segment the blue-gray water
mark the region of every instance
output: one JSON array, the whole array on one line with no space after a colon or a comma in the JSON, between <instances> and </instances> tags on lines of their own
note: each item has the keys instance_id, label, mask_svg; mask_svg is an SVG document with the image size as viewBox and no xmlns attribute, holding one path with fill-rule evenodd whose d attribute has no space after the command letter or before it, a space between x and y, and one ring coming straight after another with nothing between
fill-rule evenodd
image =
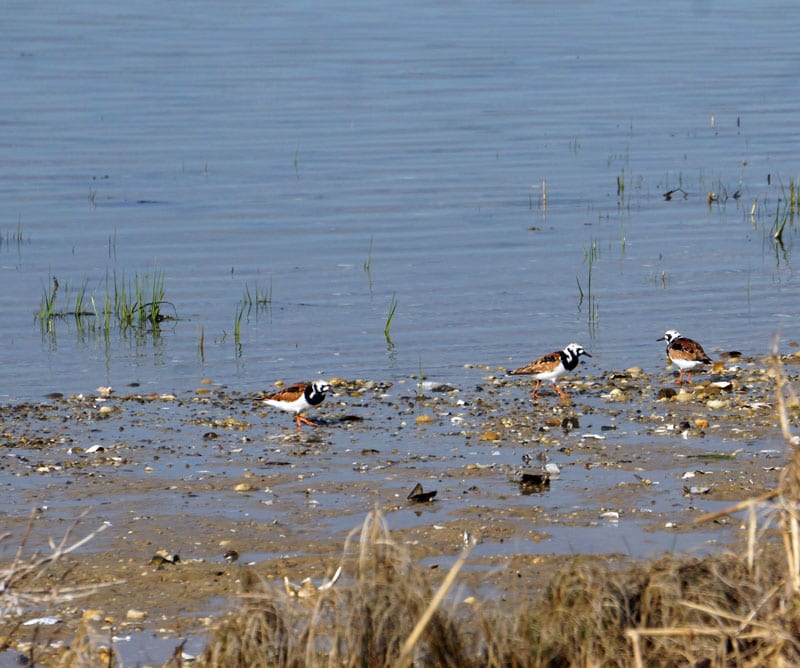
<instances>
[{"instance_id":1,"label":"blue-gray water","mask_svg":"<svg viewBox=\"0 0 800 668\"><path fill-rule=\"evenodd\" d=\"M791 223L784 236L785 254L769 238L780 197L799 173L800 54L789 4L686 2L671 4L509 2L487 3L104 3L10 2L3 7L0 60L0 182L4 349L1 392L5 402L137 381L150 389L172 391L194 387L203 376L247 390L317 374L378 378L419 371L444 378L466 362L496 364L540 354L577 339L592 351L595 368L661 367L663 350L653 340L674 327L714 348L765 352L775 331L794 337L800 303L792 253L797 228ZM60 283L59 308L68 308L81 284L101 307L108 277L129 280L161 271L179 321L162 325L160 338L81 331L67 318L44 337L34 318L52 275ZM247 292L271 296L271 306L241 322L241 347L233 343L237 306ZM394 295L397 303L388 348L383 331ZM661 193L679 186L689 194L666 202ZM721 193L709 209L707 191Z\"/></svg>"}]
</instances>

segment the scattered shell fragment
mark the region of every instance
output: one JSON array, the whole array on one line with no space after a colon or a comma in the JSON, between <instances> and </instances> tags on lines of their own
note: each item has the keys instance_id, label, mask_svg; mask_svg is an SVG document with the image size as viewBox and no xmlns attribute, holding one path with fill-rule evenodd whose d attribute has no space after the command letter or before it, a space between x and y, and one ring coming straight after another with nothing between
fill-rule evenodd
<instances>
[{"instance_id":1,"label":"scattered shell fragment","mask_svg":"<svg viewBox=\"0 0 800 668\"><path fill-rule=\"evenodd\" d=\"M334 574L329 580L324 580L317 588L309 576L299 583L294 583L289 580L288 576L284 576L284 584L287 595L293 598L307 598L318 592L326 591L332 587L336 583L340 576L343 568L339 566Z\"/></svg>"},{"instance_id":2,"label":"scattered shell fragment","mask_svg":"<svg viewBox=\"0 0 800 668\"><path fill-rule=\"evenodd\" d=\"M624 391L619 388L613 388L608 394L607 396L609 400L614 401L622 402L627 401L627 395Z\"/></svg>"},{"instance_id":3,"label":"scattered shell fragment","mask_svg":"<svg viewBox=\"0 0 800 668\"><path fill-rule=\"evenodd\" d=\"M454 391L457 389L452 386L445 383L441 383L433 381L423 381L421 384L421 390L428 392L445 393Z\"/></svg>"},{"instance_id":4,"label":"scattered shell fragment","mask_svg":"<svg viewBox=\"0 0 800 668\"><path fill-rule=\"evenodd\" d=\"M552 462L549 462L544 465L544 469L549 475L554 476L560 475L561 470L558 465Z\"/></svg>"},{"instance_id":5,"label":"scattered shell fragment","mask_svg":"<svg viewBox=\"0 0 800 668\"><path fill-rule=\"evenodd\" d=\"M48 616L43 617L39 617L28 620L23 623L24 626L43 625L53 625L61 623L62 619L56 617Z\"/></svg>"}]
</instances>

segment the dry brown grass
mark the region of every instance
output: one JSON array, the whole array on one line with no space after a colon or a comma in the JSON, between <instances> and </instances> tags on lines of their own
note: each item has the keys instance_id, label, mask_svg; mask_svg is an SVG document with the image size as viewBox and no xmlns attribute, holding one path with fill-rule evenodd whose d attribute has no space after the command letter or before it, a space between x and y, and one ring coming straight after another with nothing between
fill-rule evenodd
<instances>
[{"instance_id":1,"label":"dry brown grass","mask_svg":"<svg viewBox=\"0 0 800 668\"><path fill-rule=\"evenodd\" d=\"M394 542L379 511L367 516L354 550L355 534L347 539L339 572L319 588L307 582L281 588L252 581L240 612L223 621L213 634L200 663L214 667L319 666L482 666L491 667L530 666L743 667L800 665L800 445L791 431L789 406L798 404L776 354L771 367L776 381L777 412L791 455L776 490L701 519L744 511L749 525L748 540L739 553L696 558L664 557L653 562L614 568L584 557L574 557L538 592L525 592L505 603L462 601L450 589L468 553L468 549L436 590L429 575L410 560L407 550Z\"/></svg>"},{"instance_id":2,"label":"dry brown grass","mask_svg":"<svg viewBox=\"0 0 800 668\"><path fill-rule=\"evenodd\" d=\"M29 551L29 541L37 516L37 509L31 512L26 529L19 541L13 558L9 564L0 567L0 653L13 645L21 634L23 616L35 609L40 617L46 616L59 605L96 594L114 583L75 585L70 583L71 566L65 563L66 557L94 539L107 525L103 525L81 538L74 538L74 533L83 515L69 527L58 542L51 541L46 552ZM47 646L47 633L38 633L38 626L33 626L33 640L27 643L29 648L24 658L30 666L36 665L38 657ZM2 534L0 542L8 539L10 534Z\"/></svg>"}]
</instances>

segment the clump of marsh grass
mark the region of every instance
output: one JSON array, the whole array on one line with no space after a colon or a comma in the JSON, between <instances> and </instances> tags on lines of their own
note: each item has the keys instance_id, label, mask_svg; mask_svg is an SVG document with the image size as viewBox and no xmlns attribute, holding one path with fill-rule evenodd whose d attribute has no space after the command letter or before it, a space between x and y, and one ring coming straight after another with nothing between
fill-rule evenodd
<instances>
[{"instance_id":1,"label":"clump of marsh grass","mask_svg":"<svg viewBox=\"0 0 800 668\"><path fill-rule=\"evenodd\" d=\"M124 275L111 277L107 274L104 282L105 296L96 295L96 290L90 293L88 280L84 280L72 296L69 284L62 288L56 276L50 276L43 286L39 309L36 315L43 333L54 331L55 323L59 320L73 318L79 331L102 331L107 338L113 326L125 335L130 329L140 333L157 330L163 321L178 318L173 304L165 299L165 280L163 271L156 270L141 276L137 273L132 281L126 282ZM164 313L164 307L169 307L172 313ZM63 304L60 308L59 301Z\"/></svg>"}]
</instances>

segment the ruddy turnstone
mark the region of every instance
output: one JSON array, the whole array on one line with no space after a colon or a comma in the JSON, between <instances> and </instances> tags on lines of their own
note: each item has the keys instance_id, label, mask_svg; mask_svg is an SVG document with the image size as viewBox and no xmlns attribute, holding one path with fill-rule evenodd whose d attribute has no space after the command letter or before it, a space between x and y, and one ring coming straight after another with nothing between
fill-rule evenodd
<instances>
[{"instance_id":1,"label":"ruddy turnstone","mask_svg":"<svg viewBox=\"0 0 800 668\"><path fill-rule=\"evenodd\" d=\"M540 357L524 367L509 371L509 375L521 375L526 374L533 375L537 382L532 392L532 398L538 399L538 390L543 380L551 381L556 392L563 398L570 397L558 387L557 380L578 366L580 355L590 356L579 343L570 343L562 351L556 351Z\"/></svg>"},{"instance_id":2,"label":"ruddy turnstone","mask_svg":"<svg viewBox=\"0 0 800 668\"><path fill-rule=\"evenodd\" d=\"M317 406L323 401L327 392L331 389L329 384L324 381L315 381L311 383L295 383L265 397L263 403L294 414L298 430L302 428L300 423L314 426L318 426L313 422L302 416L302 413L312 407Z\"/></svg>"},{"instance_id":3,"label":"ruddy turnstone","mask_svg":"<svg viewBox=\"0 0 800 668\"><path fill-rule=\"evenodd\" d=\"M678 367L680 372L677 384L682 386L685 372L687 376L687 381L691 383L691 373L695 368L712 362L699 343L683 336L677 330L669 330L657 341L667 341L666 351L670 361Z\"/></svg>"}]
</instances>

